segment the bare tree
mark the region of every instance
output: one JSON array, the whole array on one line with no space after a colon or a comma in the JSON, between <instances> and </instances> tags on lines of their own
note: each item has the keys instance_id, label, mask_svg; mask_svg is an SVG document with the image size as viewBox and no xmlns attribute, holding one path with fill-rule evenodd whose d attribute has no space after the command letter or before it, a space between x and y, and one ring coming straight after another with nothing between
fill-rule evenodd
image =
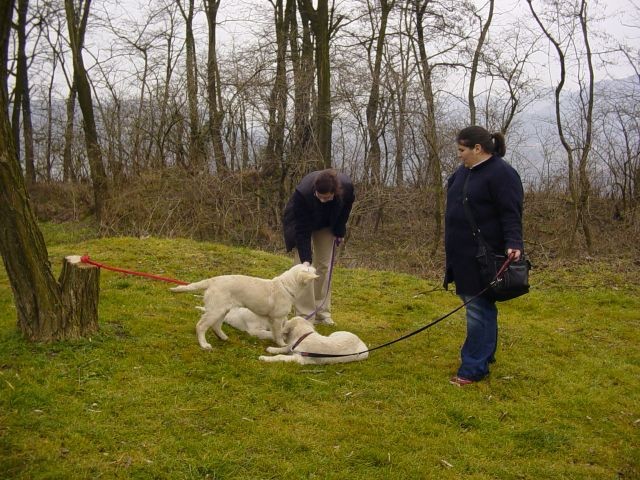
<instances>
[{"instance_id":1,"label":"bare tree","mask_svg":"<svg viewBox=\"0 0 640 480\"><path fill-rule=\"evenodd\" d=\"M276 67L275 76L268 103L268 136L265 159L263 170L267 176L278 176L278 172L287 172L283 164L285 124L286 120L288 87L286 73L286 54L288 49L291 18L292 14L295 15L295 0L287 0L286 4L281 0L276 0L275 2L271 2L274 10L274 23L276 42Z\"/></svg>"},{"instance_id":2,"label":"bare tree","mask_svg":"<svg viewBox=\"0 0 640 480\"><path fill-rule=\"evenodd\" d=\"M308 22L315 37L315 58L317 89L316 126L315 135L318 157L318 164L329 169L332 165L331 153L332 137L332 125L331 102L330 37L338 28L344 17L339 16L334 18L334 8L330 9L328 0L318 0L316 9L311 0L299 0L299 9L304 22Z\"/></svg>"},{"instance_id":3,"label":"bare tree","mask_svg":"<svg viewBox=\"0 0 640 480\"><path fill-rule=\"evenodd\" d=\"M178 26L177 12L178 8L173 2L167 1L164 7L160 7L158 12L153 12L151 16L157 16L161 22L159 27L160 33L158 38L162 43L157 50L164 49L164 58L158 58L155 63L159 66L150 70L164 73L162 75L158 74L155 80L155 87L151 88L152 96L159 111L159 119L154 124L155 128L152 129L153 141L152 167L160 168L166 165L166 152L167 142L171 132L179 120L179 116L171 107L174 103L171 96L173 80L180 52L182 48L176 39ZM164 66L163 70L160 66Z\"/></svg>"},{"instance_id":4,"label":"bare tree","mask_svg":"<svg viewBox=\"0 0 640 480\"><path fill-rule=\"evenodd\" d=\"M68 71L66 60L66 39L64 31L65 12L63 6L56 6L48 4L38 12L42 16L39 20L45 30L44 36L51 51L51 58L52 64L50 86L54 83L56 74L61 71L68 88L68 95L65 103L66 109L66 115L63 141L62 164L63 182L77 181L77 173L74 167L72 151L74 142L74 127L77 90L73 73ZM53 109L51 96L49 100L49 110ZM52 125L53 117L47 122ZM52 143L53 139L48 141Z\"/></svg>"},{"instance_id":5,"label":"bare tree","mask_svg":"<svg viewBox=\"0 0 640 480\"><path fill-rule=\"evenodd\" d=\"M485 95L484 124L492 130L496 129L506 135L518 114L522 112L535 101L540 98L540 92L535 90L536 80L531 76L530 69L532 56L539 51L538 44L538 38L532 38L519 21L512 28L505 31L497 37L494 41L487 43L482 56L482 62L485 66L489 85Z\"/></svg>"},{"instance_id":6,"label":"bare tree","mask_svg":"<svg viewBox=\"0 0 640 480\"><path fill-rule=\"evenodd\" d=\"M475 83L478 72L478 68L485 41L493 18L495 0L489 0L489 9L486 20L483 25L481 16L471 4L470 8L471 10L481 26L480 33L473 55L469 80L469 85L468 98L470 117L470 125L476 125L477 123L476 107L475 102Z\"/></svg>"},{"instance_id":7,"label":"bare tree","mask_svg":"<svg viewBox=\"0 0 640 480\"><path fill-rule=\"evenodd\" d=\"M599 180L607 182L605 191L609 193L614 202L613 218L637 229L638 229L638 211L640 207L640 78L637 74L638 70L635 63L631 65L637 75L598 88L597 93L599 101L594 116L594 145L592 152L603 170Z\"/></svg>"},{"instance_id":8,"label":"bare tree","mask_svg":"<svg viewBox=\"0 0 640 480\"><path fill-rule=\"evenodd\" d=\"M390 113L393 130L395 149L394 156L395 184L400 187L405 184L405 163L404 158L407 126L409 114L408 99L413 76L416 66L410 54L411 40L413 33L413 26L412 17L407 9L402 9L402 13L398 18L398 31L403 33L397 37L397 42L390 48L396 48L398 51L388 51L388 72L386 78L387 89L390 94Z\"/></svg>"},{"instance_id":9,"label":"bare tree","mask_svg":"<svg viewBox=\"0 0 640 480\"><path fill-rule=\"evenodd\" d=\"M223 174L227 168L227 164L222 137L222 131L224 120L224 114L221 90L222 90L217 54L216 38L217 18L217 14L220 4L220 0L205 0L205 6L208 25L208 37L207 87L209 110L209 125L217 171Z\"/></svg>"},{"instance_id":10,"label":"bare tree","mask_svg":"<svg viewBox=\"0 0 640 480\"><path fill-rule=\"evenodd\" d=\"M164 71L163 59L155 59L163 48L162 44L168 34L176 35L172 15L177 9L176 3L167 2L153 9L141 13L141 20L124 20L115 16L107 9L103 14L106 31L113 35L114 41L111 46L110 57L122 59L118 64L123 64L125 59L129 60L128 64L117 69L111 69L102 65L113 63L108 60L95 64L102 74L104 87L111 96L111 102L108 102L104 116L112 116L103 120L108 137L107 146L111 151L109 163L114 180L127 175L128 168L134 175L153 165L160 165L164 164L163 157L153 160L154 149L157 145L157 131L162 128L155 122L162 123L167 106L166 100L156 107L161 113L160 120L156 120L152 97L153 81L163 77L160 72ZM131 77L132 81L129 87L117 87L115 81L110 78L117 75ZM164 24L160 24L169 15L169 32Z\"/></svg>"},{"instance_id":11,"label":"bare tree","mask_svg":"<svg viewBox=\"0 0 640 480\"><path fill-rule=\"evenodd\" d=\"M444 196L442 182L442 169L439 149L438 132L436 116L435 98L432 79L433 69L426 51L425 26L425 16L429 13L427 9L431 0L408 0L408 4L414 11L417 37L416 41L418 50L418 70L426 107L424 131L427 147L428 167L430 171L429 183L433 191L434 200L433 217L435 226L434 239L435 237L432 253L437 251L442 233L442 221Z\"/></svg>"},{"instance_id":12,"label":"bare tree","mask_svg":"<svg viewBox=\"0 0 640 480\"><path fill-rule=\"evenodd\" d=\"M301 12L300 17L303 31L300 33L296 15L292 13L290 28L290 47L294 88L294 117L290 150L290 157L293 162L301 162L303 158L311 158L312 140L312 105L314 72L313 45L311 34L310 20ZM307 171L306 165L300 170ZM300 0L296 4L300 4Z\"/></svg>"},{"instance_id":13,"label":"bare tree","mask_svg":"<svg viewBox=\"0 0 640 480\"><path fill-rule=\"evenodd\" d=\"M97 221L101 222L104 204L108 196L108 187L106 174L102 158L102 153L98 138L93 105L91 87L85 66L82 53L89 14L91 0L82 0L77 9L74 0L65 0L65 8L74 68L74 80L77 90L79 103L83 116L83 125L87 155L89 162L94 194L95 213Z\"/></svg>"},{"instance_id":14,"label":"bare tree","mask_svg":"<svg viewBox=\"0 0 640 480\"><path fill-rule=\"evenodd\" d=\"M563 35L571 41L566 45L562 45L533 7L532 0L527 0L533 17L545 36L551 43L556 51L560 68L560 78L555 90L555 113L558 132L562 144L567 155L569 187L574 206L574 217L573 226L567 248L573 250L577 230L581 226L584 234L587 250L591 253L593 242L590 227L587 216L587 210L590 193L590 183L588 173L588 163L592 142L594 96L594 73L588 31L588 16L586 0L579 0L566 5L570 10L560 15L554 9L559 8L559 4L552 5L552 17L556 22L561 19L565 21L569 19L569 25L556 25L556 29L564 30ZM565 47L570 46L576 47L572 44L582 44L587 65L586 84L580 81L580 104L579 117L582 122L580 129L582 134L574 136L578 143L572 146L565 131L562 115L562 104L561 95L566 79L566 58ZM578 21L580 30L581 40L576 36L573 27L572 20ZM577 172L575 166L576 156L578 161Z\"/></svg>"},{"instance_id":15,"label":"bare tree","mask_svg":"<svg viewBox=\"0 0 640 480\"><path fill-rule=\"evenodd\" d=\"M202 171L206 162L204 137L202 131L198 106L199 102L198 95L198 74L196 54L196 44L194 33L195 0L187 0L186 7L182 4L183 0L176 0L178 6L185 21L186 33L186 64L187 94L189 110L190 139L189 146L189 156L191 168L195 171ZM217 9L218 2L213 2Z\"/></svg>"},{"instance_id":16,"label":"bare tree","mask_svg":"<svg viewBox=\"0 0 640 480\"><path fill-rule=\"evenodd\" d=\"M17 33L17 55L12 122L16 148L20 155L20 113L22 113L22 119L24 148L25 176L28 185L36 182L36 175L34 157L33 126L32 122L30 93L28 73L28 59L26 50L29 4L28 0L18 0L16 29ZM36 38L33 43L38 43Z\"/></svg>"},{"instance_id":17,"label":"bare tree","mask_svg":"<svg viewBox=\"0 0 640 480\"><path fill-rule=\"evenodd\" d=\"M379 112L381 101L380 97L381 73L385 43L385 39L389 14L396 4L395 0L380 0L380 21L377 31L373 19L374 17L373 6L368 0L368 8L370 17L372 20L372 35L367 42L368 59L371 72L371 84L366 111L367 128L369 140L369 150L367 154L366 167L369 173L369 179L372 184L379 184L381 179L380 165L381 157L379 138L381 127L379 123ZM371 51L373 47L374 39L375 41L375 58L371 66Z\"/></svg>"}]
</instances>

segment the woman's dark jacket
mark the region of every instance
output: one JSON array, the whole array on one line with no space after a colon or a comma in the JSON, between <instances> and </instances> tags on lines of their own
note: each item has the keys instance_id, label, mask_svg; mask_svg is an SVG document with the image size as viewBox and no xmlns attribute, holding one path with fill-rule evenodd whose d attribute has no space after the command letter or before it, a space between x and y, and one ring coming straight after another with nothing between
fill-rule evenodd
<instances>
[{"instance_id":1,"label":"woman's dark jacket","mask_svg":"<svg viewBox=\"0 0 640 480\"><path fill-rule=\"evenodd\" d=\"M446 270L444 282L445 289L450 282L455 282L457 295L475 295L485 287L481 282L479 268L476 258L478 244L472 234L472 229L463 206L463 188L468 176L467 191L467 200L477 225L486 241L494 252L505 254L508 248L517 249L523 252L522 213L524 195L521 180L515 169L496 155L470 169L461 165L448 180L445 220L445 236Z\"/></svg>"},{"instance_id":2,"label":"woman's dark jacket","mask_svg":"<svg viewBox=\"0 0 640 480\"><path fill-rule=\"evenodd\" d=\"M285 245L288 252L297 247L300 261L312 263L311 232L330 227L333 234L337 237L344 237L346 233L346 225L355 198L353 185L350 178L346 174L338 173L338 180L341 186L342 193L340 197L336 195L333 200L325 203L320 202L315 195L314 183L319 171L308 173L296 188L284 210L283 221Z\"/></svg>"}]
</instances>

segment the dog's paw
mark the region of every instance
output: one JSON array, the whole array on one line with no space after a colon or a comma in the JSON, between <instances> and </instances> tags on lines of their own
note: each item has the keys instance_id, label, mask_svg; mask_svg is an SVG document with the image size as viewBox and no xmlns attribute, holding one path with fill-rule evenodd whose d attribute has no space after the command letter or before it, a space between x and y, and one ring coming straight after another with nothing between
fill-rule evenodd
<instances>
[{"instance_id":1,"label":"dog's paw","mask_svg":"<svg viewBox=\"0 0 640 480\"><path fill-rule=\"evenodd\" d=\"M203 350L207 350L209 351L213 349L212 345L208 343L204 344L202 344L200 345Z\"/></svg>"},{"instance_id":2,"label":"dog's paw","mask_svg":"<svg viewBox=\"0 0 640 480\"><path fill-rule=\"evenodd\" d=\"M278 347L274 347L270 346L266 348L266 351L269 353L275 354L278 353L279 349Z\"/></svg>"},{"instance_id":3,"label":"dog's paw","mask_svg":"<svg viewBox=\"0 0 640 480\"><path fill-rule=\"evenodd\" d=\"M262 355L258 357L260 361L268 362L270 357Z\"/></svg>"}]
</instances>

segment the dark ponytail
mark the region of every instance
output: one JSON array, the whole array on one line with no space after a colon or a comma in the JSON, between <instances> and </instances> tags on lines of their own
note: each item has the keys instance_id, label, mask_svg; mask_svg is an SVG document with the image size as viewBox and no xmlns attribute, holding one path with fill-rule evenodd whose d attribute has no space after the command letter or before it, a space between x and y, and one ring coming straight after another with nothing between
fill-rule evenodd
<instances>
[{"instance_id":1,"label":"dark ponytail","mask_svg":"<svg viewBox=\"0 0 640 480\"><path fill-rule=\"evenodd\" d=\"M476 145L479 144L485 152L503 157L506 152L506 143L504 135L500 132L490 133L484 128L479 126L470 126L460 131L457 137L457 143L468 148L472 148Z\"/></svg>"},{"instance_id":2,"label":"dark ponytail","mask_svg":"<svg viewBox=\"0 0 640 480\"><path fill-rule=\"evenodd\" d=\"M503 158L506 153L506 143L505 138L503 134L499 132L495 132L490 135L493 140L494 146L494 153L499 156Z\"/></svg>"}]
</instances>

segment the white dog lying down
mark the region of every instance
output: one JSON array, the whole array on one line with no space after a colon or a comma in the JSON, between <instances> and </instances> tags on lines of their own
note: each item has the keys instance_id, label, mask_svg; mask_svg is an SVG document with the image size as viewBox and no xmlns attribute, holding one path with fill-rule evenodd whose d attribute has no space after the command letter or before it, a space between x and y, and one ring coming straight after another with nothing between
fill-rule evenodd
<instances>
[{"instance_id":1,"label":"white dog lying down","mask_svg":"<svg viewBox=\"0 0 640 480\"><path fill-rule=\"evenodd\" d=\"M224 319L224 323L230 325L238 330L243 331L251 335L264 340L273 340L273 335L271 331L270 323L268 317L261 316L244 307L230 309ZM205 311L204 307L195 307L201 310Z\"/></svg>"},{"instance_id":2,"label":"white dog lying down","mask_svg":"<svg viewBox=\"0 0 640 480\"><path fill-rule=\"evenodd\" d=\"M280 275L270 280L241 275L225 275L211 278L187 285L170 288L175 292L204 290L204 312L196 326L196 331L199 344L205 350L213 347L207 342L205 334L211 326L220 340L228 340L221 327L228 312L234 308L245 307L258 315L268 318L273 336L274 341L279 345L285 345L282 332L282 325L291 309L294 299L301 289L310 282L318 277L314 267L302 264L298 264Z\"/></svg>"},{"instance_id":3,"label":"white dog lying down","mask_svg":"<svg viewBox=\"0 0 640 480\"><path fill-rule=\"evenodd\" d=\"M368 348L360 338L351 332L341 331L333 332L328 336L324 336L315 331L313 324L302 317L297 316L286 321L282 330L288 346L282 347L267 347L267 352L277 355L271 356L260 356L259 360L267 362L296 362L300 364L320 364L343 363L368 359ZM366 352L361 354L337 357L318 357L304 356L295 352L305 352L338 355Z\"/></svg>"}]
</instances>

